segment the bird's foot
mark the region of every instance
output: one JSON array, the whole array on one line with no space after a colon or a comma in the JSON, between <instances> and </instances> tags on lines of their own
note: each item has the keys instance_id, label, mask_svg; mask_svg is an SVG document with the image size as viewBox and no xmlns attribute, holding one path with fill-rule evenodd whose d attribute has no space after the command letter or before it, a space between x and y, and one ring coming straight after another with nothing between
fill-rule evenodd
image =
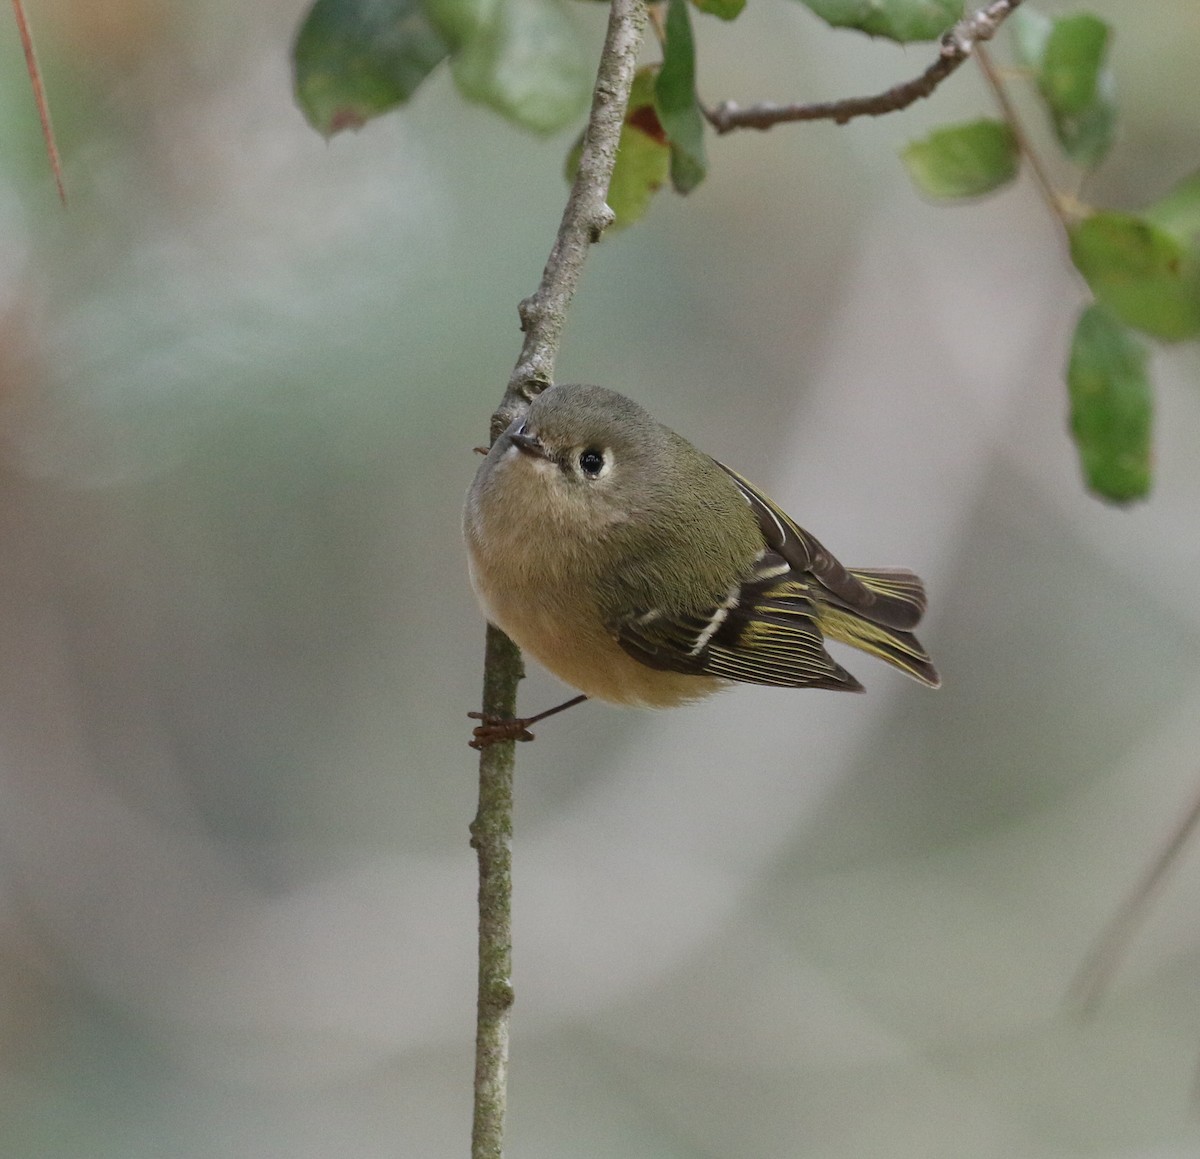
<instances>
[{"instance_id":1,"label":"bird's foot","mask_svg":"<svg viewBox=\"0 0 1200 1159\"><path fill-rule=\"evenodd\" d=\"M468 742L471 747L480 751L494 744L506 741L515 741L526 742L534 740L535 736L528 728L535 718L507 718L476 712L468 712L468 717L482 722L473 729L472 739Z\"/></svg>"}]
</instances>

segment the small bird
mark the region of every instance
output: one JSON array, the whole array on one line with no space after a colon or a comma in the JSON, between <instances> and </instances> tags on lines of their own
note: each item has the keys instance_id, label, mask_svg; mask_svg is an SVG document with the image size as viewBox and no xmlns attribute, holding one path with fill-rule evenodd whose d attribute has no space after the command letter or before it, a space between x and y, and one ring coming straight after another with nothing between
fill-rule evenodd
<instances>
[{"instance_id":1,"label":"small bird","mask_svg":"<svg viewBox=\"0 0 1200 1159\"><path fill-rule=\"evenodd\" d=\"M927 606L922 580L908 570L846 568L756 487L651 417L642 406L609 388L566 383L545 390L498 438L481 464L467 497L463 522L473 586L487 618L582 696L535 717L514 721L486 720L475 732L475 748L502 739L531 739L527 724L588 697L625 705L666 707L700 699L734 682L861 691L862 685L825 651L826 637L877 656L922 683L937 688L941 679L913 632Z\"/></svg>"}]
</instances>

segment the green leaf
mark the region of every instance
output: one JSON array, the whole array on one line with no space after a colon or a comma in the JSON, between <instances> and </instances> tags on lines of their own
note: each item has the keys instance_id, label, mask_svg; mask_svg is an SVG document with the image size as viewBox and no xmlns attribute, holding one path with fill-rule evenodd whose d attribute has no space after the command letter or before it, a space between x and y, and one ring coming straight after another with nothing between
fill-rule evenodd
<instances>
[{"instance_id":1,"label":"green leaf","mask_svg":"<svg viewBox=\"0 0 1200 1159\"><path fill-rule=\"evenodd\" d=\"M1087 281L1097 300L1128 325L1165 340L1179 340L1200 334L1200 263L1195 246L1186 246L1152 221L1129 213L1098 212L1069 228L1071 259Z\"/></svg>"},{"instance_id":2,"label":"green leaf","mask_svg":"<svg viewBox=\"0 0 1200 1159\"><path fill-rule=\"evenodd\" d=\"M1038 80L1039 88L1051 108L1064 115L1076 116L1084 112L1094 99L1101 70L1106 58L1110 29L1104 21L1086 12L1054 20L1043 50Z\"/></svg>"},{"instance_id":3,"label":"green leaf","mask_svg":"<svg viewBox=\"0 0 1200 1159\"><path fill-rule=\"evenodd\" d=\"M727 21L735 19L745 8L746 0L692 0L693 5L699 10Z\"/></svg>"},{"instance_id":4,"label":"green leaf","mask_svg":"<svg viewBox=\"0 0 1200 1159\"><path fill-rule=\"evenodd\" d=\"M1064 115L1052 117L1057 138L1064 151L1073 162L1087 168L1092 168L1099 164L1109 152L1115 138L1117 107L1115 99L1115 83L1111 72L1106 69L1100 74L1094 101L1079 114L1071 116Z\"/></svg>"},{"instance_id":5,"label":"green leaf","mask_svg":"<svg viewBox=\"0 0 1200 1159\"><path fill-rule=\"evenodd\" d=\"M885 37L902 43L936 39L961 17L963 12L963 0L802 0L814 13L832 26L854 28L873 36Z\"/></svg>"},{"instance_id":6,"label":"green leaf","mask_svg":"<svg viewBox=\"0 0 1200 1159\"><path fill-rule=\"evenodd\" d=\"M1071 407L1070 425L1088 487L1105 499L1120 503L1147 497L1152 483L1152 395L1146 367L1147 349L1102 307L1090 306L1079 319L1072 344L1067 374Z\"/></svg>"},{"instance_id":7,"label":"green leaf","mask_svg":"<svg viewBox=\"0 0 1200 1159\"><path fill-rule=\"evenodd\" d=\"M1145 218L1173 237L1186 249L1195 249L1200 241L1200 170L1183 180L1165 197L1144 211Z\"/></svg>"},{"instance_id":8,"label":"green leaf","mask_svg":"<svg viewBox=\"0 0 1200 1159\"><path fill-rule=\"evenodd\" d=\"M298 103L312 126L327 137L345 128L354 128L408 100L423 80L449 52L449 45L434 29L417 0L316 0L301 26L293 49L294 89Z\"/></svg>"},{"instance_id":9,"label":"green leaf","mask_svg":"<svg viewBox=\"0 0 1200 1159\"><path fill-rule=\"evenodd\" d=\"M902 153L902 158L911 178L921 192L936 199L955 199L979 196L992 191L1013 180L1018 170L1019 152L1013 132L1006 123L985 119L937 130L923 140L910 143Z\"/></svg>"},{"instance_id":10,"label":"green leaf","mask_svg":"<svg viewBox=\"0 0 1200 1159\"><path fill-rule=\"evenodd\" d=\"M696 97L695 66L695 48L687 0L670 0L666 21L662 63L655 84L656 111L670 143L670 177L677 192L687 194L704 179L707 167L704 143L704 120Z\"/></svg>"},{"instance_id":11,"label":"green leaf","mask_svg":"<svg viewBox=\"0 0 1200 1159\"><path fill-rule=\"evenodd\" d=\"M497 0L423 0L423 7L432 24L454 50L459 49L482 29L494 10Z\"/></svg>"},{"instance_id":12,"label":"green leaf","mask_svg":"<svg viewBox=\"0 0 1200 1159\"><path fill-rule=\"evenodd\" d=\"M671 150L654 105L654 83L658 65L641 68L635 76L625 120L621 132L615 166L606 201L616 216L609 232L627 227L644 216L655 194L668 179ZM574 179L582 152L583 138L582 133L567 157L566 174L569 181Z\"/></svg>"},{"instance_id":13,"label":"green leaf","mask_svg":"<svg viewBox=\"0 0 1200 1159\"><path fill-rule=\"evenodd\" d=\"M1104 159L1113 143L1116 121L1115 80L1106 60L1112 31L1105 22L1087 13L1052 19L1024 6L1014 14L1013 29L1018 59L1033 72L1057 138L1068 158L1080 165L1091 168Z\"/></svg>"},{"instance_id":14,"label":"green leaf","mask_svg":"<svg viewBox=\"0 0 1200 1159\"><path fill-rule=\"evenodd\" d=\"M563 0L494 0L477 27L456 51L451 63L454 79L463 96L487 105L521 126L539 132L552 132L575 120L588 105L591 83L590 68L574 21Z\"/></svg>"}]
</instances>

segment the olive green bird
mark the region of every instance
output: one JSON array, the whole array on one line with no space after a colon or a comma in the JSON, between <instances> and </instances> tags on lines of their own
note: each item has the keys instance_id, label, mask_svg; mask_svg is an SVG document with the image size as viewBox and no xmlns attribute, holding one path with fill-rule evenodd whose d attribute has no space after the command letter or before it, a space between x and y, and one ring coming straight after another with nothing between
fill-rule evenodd
<instances>
[{"instance_id":1,"label":"olive green bird","mask_svg":"<svg viewBox=\"0 0 1200 1159\"><path fill-rule=\"evenodd\" d=\"M698 699L734 682L861 691L862 685L825 651L826 638L874 655L931 688L941 680L913 632L927 606L922 580L908 570L846 568L755 486L652 418L639 404L611 390L591 385L557 385L543 392L491 447L468 493L464 519L472 582L486 617L558 677L587 696L620 704L666 707ZM516 722L485 722L474 743L522 736L524 726L546 714Z\"/></svg>"}]
</instances>

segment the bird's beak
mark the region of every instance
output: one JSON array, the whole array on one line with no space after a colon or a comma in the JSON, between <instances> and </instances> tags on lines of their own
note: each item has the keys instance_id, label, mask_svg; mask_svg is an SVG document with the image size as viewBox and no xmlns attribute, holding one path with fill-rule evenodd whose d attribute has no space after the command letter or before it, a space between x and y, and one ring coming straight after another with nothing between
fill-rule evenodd
<instances>
[{"instance_id":1,"label":"bird's beak","mask_svg":"<svg viewBox=\"0 0 1200 1159\"><path fill-rule=\"evenodd\" d=\"M542 458L551 458L541 440L536 435L528 433L523 423L517 430L510 433L509 437L512 443L523 453Z\"/></svg>"}]
</instances>

